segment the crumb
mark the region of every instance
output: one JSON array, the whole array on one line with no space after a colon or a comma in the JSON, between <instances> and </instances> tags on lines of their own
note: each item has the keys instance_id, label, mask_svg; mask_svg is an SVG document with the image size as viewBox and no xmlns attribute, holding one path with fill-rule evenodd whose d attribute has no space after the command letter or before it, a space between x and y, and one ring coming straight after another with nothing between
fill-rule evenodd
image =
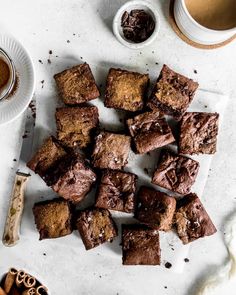
<instances>
[{"instance_id":1,"label":"crumb","mask_svg":"<svg viewBox=\"0 0 236 295\"><path fill-rule=\"evenodd\" d=\"M142 53L143 52L140 52L140 56Z\"/></svg>"},{"instance_id":2,"label":"crumb","mask_svg":"<svg viewBox=\"0 0 236 295\"><path fill-rule=\"evenodd\" d=\"M43 253L44 256L46 256L46 253Z\"/></svg>"},{"instance_id":3,"label":"crumb","mask_svg":"<svg viewBox=\"0 0 236 295\"><path fill-rule=\"evenodd\" d=\"M83 57L80 57L81 60L83 60Z\"/></svg>"},{"instance_id":4,"label":"crumb","mask_svg":"<svg viewBox=\"0 0 236 295\"><path fill-rule=\"evenodd\" d=\"M160 63L156 62L154 63L157 65Z\"/></svg>"},{"instance_id":5,"label":"crumb","mask_svg":"<svg viewBox=\"0 0 236 295\"><path fill-rule=\"evenodd\" d=\"M167 286L164 286L165 289L167 289Z\"/></svg>"},{"instance_id":6,"label":"crumb","mask_svg":"<svg viewBox=\"0 0 236 295\"><path fill-rule=\"evenodd\" d=\"M45 80L44 80L39 81L43 84Z\"/></svg>"},{"instance_id":7,"label":"crumb","mask_svg":"<svg viewBox=\"0 0 236 295\"><path fill-rule=\"evenodd\" d=\"M77 34L73 33L73 37L74 36Z\"/></svg>"},{"instance_id":8,"label":"crumb","mask_svg":"<svg viewBox=\"0 0 236 295\"><path fill-rule=\"evenodd\" d=\"M150 69L147 69L147 73L149 70Z\"/></svg>"},{"instance_id":9,"label":"crumb","mask_svg":"<svg viewBox=\"0 0 236 295\"><path fill-rule=\"evenodd\" d=\"M148 168L145 168L143 169L146 174L148 175L149 173L148 172Z\"/></svg>"},{"instance_id":10,"label":"crumb","mask_svg":"<svg viewBox=\"0 0 236 295\"><path fill-rule=\"evenodd\" d=\"M194 70L194 73L197 74L197 70Z\"/></svg>"},{"instance_id":11,"label":"crumb","mask_svg":"<svg viewBox=\"0 0 236 295\"><path fill-rule=\"evenodd\" d=\"M187 263L190 261L188 260L190 259L186 258L183 260Z\"/></svg>"},{"instance_id":12,"label":"crumb","mask_svg":"<svg viewBox=\"0 0 236 295\"><path fill-rule=\"evenodd\" d=\"M58 58L58 55L56 55L56 58Z\"/></svg>"},{"instance_id":13,"label":"crumb","mask_svg":"<svg viewBox=\"0 0 236 295\"><path fill-rule=\"evenodd\" d=\"M27 135L25 133L22 137L23 139L27 138Z\"/></svg>"},{"instance_id":14,"label":"crumb","mask_svg":"<svg viewBox=\"0 0 236 295\"><path fill-rule=\"evenodd\" d=\"M101 274L100 276L99 274L99 278L102 278Z\"/></svg>"},{"instance_id":15,"label":"crumb","mask_svg":"<svg viewBox=\"0 0 236 295\"><path fill-rule=\"evenodd\" d=\"M70 43L70 40L67 40L67 43Z\"/></svg>"},{"instance_id":16,"label":"crumb","mask_svg":"<svg viewBox=\"0 0 236 295\"><path fill-rule=\"evenodd\" d=\"M207 108L207 105L203 106L206 108Z\"/></svg>"},{"instance_id":17,"label":"crumb","mask_svg":"<svg viewBox=\"0 0 236 295\"><path fill-rule=\"evenodd\" d=\"M168 262L166 262L165 265L166 268L169 269L172 267L172 264Z\"/></svg>"},{"instance_id":18,"label":"crumb","mask_svg":"<svg viewBox=\"0 0 236 295\"><path fill-rule=\"evenodd\" d=\"M48 64L51 64L51 60L49 59L47 60Z\"/></svg>"},{"instance_id":19,"label":"crumb","mask_svg":"<svg viewBox=\"0 0 236 295\"><path fill-rule=\"evenodd\" d=\"M12 160L15 162L18 160L14 159Z\"/></svg>"},{"instance_id":20,"label":"crumb","mask_svg":"<svg viewBox=\"0 0 236 295\"><path fill-rule=\"evenodd\" d=\"M148 66L147 62L146 65L147 66Z\"/></svg>"},{"instance_id":21,"label":"crumb","mask_svg":"<svg viewBox=\"0 0 236 295\"><path fill-rule=\"evenodd\" d=\"M39 63L43 64L42 60L39 59L39 61L38 59Z\"/></svg>"},{"instance_id":22,"label":"crumb","mask_svg":"<svg viewBox=\"0 0 236 295\"><path fill-rule=\"evenodd\" d=\"M53 53L52 50L49 50L49 54L51 55Z\"/></svg>"},{"instance_id":23,"label":"crumb","mask_svg":"<svg viewBox=\"0 0 236 295\"><path fill-rule=\"evenodd\" d=\"M172 248L170 249L174 251L174 248Z\"/></svg>"}]
</instances>

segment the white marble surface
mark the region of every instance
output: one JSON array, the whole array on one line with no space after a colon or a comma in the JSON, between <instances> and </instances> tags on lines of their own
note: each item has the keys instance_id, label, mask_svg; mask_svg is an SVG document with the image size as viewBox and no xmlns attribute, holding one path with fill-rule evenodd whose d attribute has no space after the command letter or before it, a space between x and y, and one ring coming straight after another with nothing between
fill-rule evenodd
<instances>
[{"instance_id":1,"label":"white marble surface","mask_svg":"<svg viewBox=\"0 0 236 295\"><path fill-rule=\"evenodd\" d=\"M199 81L201 88L225 93L230 96L222 131L221 146L213 161L203 199L205 205L220 231L214 238L204 239L199 243L193 243L189 257L190 261L186 266L185 273L179 276L167 270L145 267L121 268L119 254L108 272L103 265L109 262L109 257L103 257L101 248L92 254L84 253L81 242L76 235L64 239L71 239L71 249L62 240L42 242L35 247L32 241L37 238L32 219L31 208L34 201L40 199L40 193L34 188L31 194L30 187L27 196L26 208L22 225L22 239L20 245L10 249L0 246L0 274L15 262L15 266L30 270L35 274L40 274L41 279L49 286L52 294L99 294L110 295L154 294L192 295L201 278L213 270L215 265L222 263L227 256L223 240L223 225L228 215L236 209L236 131L236 92L235 88L236 74L236 41L223 48L211 51L206 51L193 48L184 43L172 31L167 21L168 0L150 1L158 5L161 16L161 29L157 40L149 47L136 51L129 50L117 42L111 31L111 23L114 13L124 1L100 0L49 0L27 1L8 0L1 5L0 16L1 26L6 28L19 39L30 52L35 64L38 85L36 90L38 109L42 103L48 105L48 112L44 118L49 131L55 127L50 119L54 111L50 103L54 89L52 74L67 66L67 61L81 61L81 57L89 63L103 65L115 64L137 68L148 69L156 66L157 74L163 63L167 63L175 69ZM22 119L20 118L12 123L0 128L0 217L0 237L2 233L14 169L13 159L18 157L18 144L21 138L20 134ZM52 64L47 64L49 50L53 50ZM81 255L86 255L87 264L82 263ZM233 294L232 286L227 288L227 294ZM43 89L40 80L45 80ZM41 124L39 120L36 125L40 128ZM38 63L39 58L44 64ZM193 74L195 68L198 74ZM27 236L28 231L33 236ZM158 62L159 66L154 65Z\"/></svg>"}]
</instances>

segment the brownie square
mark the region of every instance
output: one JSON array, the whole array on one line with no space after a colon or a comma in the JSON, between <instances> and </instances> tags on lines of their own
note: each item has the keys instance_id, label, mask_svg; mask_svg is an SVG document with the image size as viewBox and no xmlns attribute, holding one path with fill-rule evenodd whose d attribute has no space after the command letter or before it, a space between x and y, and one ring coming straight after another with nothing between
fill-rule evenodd
<instances>
[{"instance_id":1,"label":"brownie square","mask_svg":"<svg viewBox=\"0 0 236 295\"><path fill-rule=\"evenodd\" d=\"M135 225L122 225L122 249L123 255L122 259L123 261L123 265L160 265L160 259L161 253L160 249L159 234L157 230L147 228L141 225Z\"/></svg>"},{"instance_id":2,"label":"brownie square","mask_svg":"<svg viewBox=\"0 0 236 295\"><path fill-rule=\"evenodd\" d=\"M157 108L165 113L165 114L173 116L175 119L179 120L183 115L186 111L193 98L196 91L198 87L198 83L193 81L193 80L186 77L177 73L172 70L165 64L162 69L159 77L154 88L151 96L148 102L148 105L150 108L155 110Z\"/></svg>"},{"instance_id":3,"label":"brownie square","mask_svg":"<svg viewBox=\"0 0 236 295\"><path fill-rule=\"evenodd\" d=\"M72 154L66 158L61 161L58 165L53 167L53 169L47 171L44 177L44 179L48 186L51 186L53 190L57 193L62 197L67 200L77 203L81 201L91 189L92 185L96 180L96 175L89 166L82 156L78 154L76 155Z\"/></svg>"},{"instance_id":4,"label":"brownie square","mask_svg":"<svg viewBox=\"0 0 236 295\"><path fill-rule=\"evenodd\" d=\"M126 172L118 171L108 170L103 172L101 179L101 183L100 183L96 200L96 207L98 207L112 210L121 211L128 213L134 212L135 204L135 200L134 196L136 189L137 176L135 174Z\"/></svg>"},{"instance_id":5,"label":"brownie square","mask_svg":"<svg viewBox=\"0 0 236 295\"><path fill-rule=\"evenodd\" d=\"M186 194L190 192L190 190L196 179L200 166L198 162L192 159L179 155L173 153L172 151L164 150L161 155L157 168L153 175L152 182L153 183L159 186L180 194Z\"/></svg>"},{"instance_id":6,"label":"brownie square","mask_svg":"<svg viewBox=\"0 0 236 295\"><path fill-rule=\"evenodd\" d=\"M96 106L89 106L87 107L68 107L58 108L56 111L57 135L58 139L65 145L69 147L73 147L86 148L91 142L91 134L98 124L98 110Z\"/></svg>"},{"instance_id":7,"label":"brownie square","mask_svg":"<svg viewBox=\"0 0 236 295\"><path fill-rule=\"evenodd\" d=\"M142 74L134 72L118 69L111 68L109 71L106 84L105 102L104 103L106 107L120 109L134 112L142 109L144 105L147 90L149 83L149 74Z\"/></svg>"},{"instance_id":8,"label":"brownie square","mask_svg":"<svg viewBox=\"0 0 236 295\"><path fill-rule=\"evenodd\" d=\"M122 169L128 162L128 157L130 149L130 142L131 140L129 136L107 132L101 132L96 138L95 148L94 148L92 156L92 160L94 167L102 169Z\"/></svg>"},{"instance_id":9,"label":"brownie square","mask_svg":"<svg viewBox=\"0 0 236 295\"><path fill-rule=\"evenodd\" d=\"M137 208L135 216L140 222L150 227L158 230L169 231L171 228L175 210L176 208L176 199L162 192L143 186L142 186L138 192L137 203Z\"/></svg>"},{"instance_id":10,"label":"brownie square","mask_svg":"<svg viewBox=\"0 0 236 295\"><path fill-rule=\"evenodd\" d=\"M170 128L165 119L159 112L145 112L145 113L138 115L131 119L127 119L127 124L131 135L133 139L138 153L143 154L171 143L175 141L175 139Z\"/></svg>"},{"instance_id":11,"label":"brownie square","mask_svg":"<svg viewBox=\"0 0 236 295\"><path fill-rule=\"evenodd\" d=\"M51 136L45 140L43 144L36 153L33 157L27 164L28 167L36 173L43 177L47 170L51 168L53 166L64 157L65 157L67 153L64 149L53 136Z\"/></svg>"},{"instance_id":12,"label":"brownie square","mask_svg":"<svg viewBox=\"0 0 236 295\"><path fill-rule=\"evenodd\" d=\"M215 227L203 206L200 200L196 194L192 193L185 196L181 199L177 201L177 207L175 215L175 224L178 235L184 244L186 244L200 238L207 236L213 235L217 231Z\"/></svg>"},{"instance_id":13,"label":"brownie square","mask_svg":"<svg viewBox=\"0 0 236 295\"><path fill-rule=\"evenodd\" d=\"M105 209L96 208L92 208L81 212L76 222L76 225L85 246L86 250L88 250L100 245L106 242L112 242L117 235L117 229L109 211Z\"/></svg>"},{"instance_id":14,"label":"brownie square","mask_svg":"<svg viewBox=\"0 0 236 295\"><path fill-rule=\"evenodd\" d=\"M96 98L100 96L100 93L96 85L95 80L89 65L85 63L73 67L53 76L55 80L61 96L65 104L72 105L80 104L91 100Z\"/></svg>"},{"instance_id":15,"label":"brownie square","mask_svg":"<svg viewBox=\"0 0 236 295\"><path fill-rule=\"evenodd\" d=\"M70 206L68 202L59 198L53 199L54 200L40 202L35 204L33 208L33 212L35 220L36 225L40 235L40 240L45 239L56 238L64 236L71 234L72 230L71 221L71 210Z\"/></svg>"},{"instance_id":16,"label":"brownie square","mask_svg":"<svg viewBox=\"0 0 236 295\"><path fill-rule=\"evenodd\" d=\"M219 118L219 113L191 112L187 112L183 117L180 126L179 151L180 153L185 154L214 154L216 151L218 130Z\"/></svg>"}]
</instances>

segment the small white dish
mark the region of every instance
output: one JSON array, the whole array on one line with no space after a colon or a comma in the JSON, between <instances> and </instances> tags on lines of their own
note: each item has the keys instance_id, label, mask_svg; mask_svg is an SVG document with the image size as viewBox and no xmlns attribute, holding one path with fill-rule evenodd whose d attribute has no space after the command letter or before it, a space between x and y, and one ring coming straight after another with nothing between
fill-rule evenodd
<instances>
[{"instance_id":1,"label":"small white dish","mask_svg":"<svg viewBox=\"0 0 236 295\"><path fill-rule=\"evenodd\" d=\"M149 3L150 2L139 0L133 0L135 1L130 1L126 3L122 6L120 8L117 12L113 20L113 32L119 42L129 48L134 49L139 49L149 45L155 40L158 34L160 27L160 19L159 14L157 9L154 5ZM124 12L127 11L129 14L129 12L134 9L141 9L145 11L151 15L155 23L155 28L152 34L148 39L144 41L139 43L135 43L125 38L123 33L123 29L121 25L121 19Z\"/></svg>"},{"instance_id":2,"label":"small white dish","mask_svg":"<svg viewBox=\"0 0 236 295\"><path fill-rule=\"evenodd\" d=\"M236 33L236 28L225 30L215 30L207 28L198 23L190 14L186 7L185 0L175 0L174 9L174 15L176 23L179 28L186 37L195 42L199 44L208 45L215 45L225 41L233 37Z\"/></svg>"},{"instance_id":3,"label":"small white dish","mask_svg":"<svg viewBox=\"0 0 236 295\"><path fill-rule=\"evenodd\" d=\"M35 86L35 75L34 70L33 63L29 55L25 49L13 36L6 34L0 34L0 46L8 55L14 64L15 69L18 82L17 88L11 96L0 101L0 125L4 124L13 120L23 113L29 104L32 98L34 92Z\"/></svg>"}]
</instances>

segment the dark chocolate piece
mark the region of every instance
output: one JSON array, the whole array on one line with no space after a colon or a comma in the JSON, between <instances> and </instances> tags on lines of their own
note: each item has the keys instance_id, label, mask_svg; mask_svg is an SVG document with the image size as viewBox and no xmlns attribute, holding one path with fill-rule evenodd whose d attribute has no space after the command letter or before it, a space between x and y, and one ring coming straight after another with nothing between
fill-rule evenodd
<instances>
[{"instance_id":1,"label":"dark chocolate piece","mask_svg":"<svg viewBox=\"0 0 236 295\"><path fill-rule=\"evenodd\" d=\"M94 77L90 68L88 64L84 63L73 67L55 75L54 76L57 85L61 96L65 104L74 105L86 102L96 98L100 96L100 93L96 85Z\"/></svg>"},{"instance_id":2,"label":"dark chocolate piece","mask_svg":"<svg viewBox=\"0 0 236 295\"><path fill-rule=\"evenodd\" d=\"M64 236L71 234L72 230L71 221L71 215L70 206L68 202L59 198L48 201L45 201L34 204L33 211L36 225L40 235L40 240L45 239L56 238Z\"/></svg>"},{"instance_id":3,"label":"dark chocolate piece","mask_svg":"<svg viewBox=\"0 0 236 295\"><path fill-rule=\"evenodd\" d=\"M175 211L176 207L176 202L175 198L168 195L164 193L148 187L142 186L138 192L137 203L137 208L135 216L140 222L147 225L152 228L159 230L168 231L172 228L172 224Z\"/></svg>"},{"instance_id":4,"label":"dark chocolate piece","mask_svg":"<svg viewBox=\"0 0 236 295\"><path fill-rule=\"evenodd\" d=\"M192 159L179 155L173 153L167 150L164 150L161 155L157 168L153 176L152 183L153 183L159 186L180 194L185 194L189 193L191 188L195 181L199 170L199 166L200 166L198 162Z\"/></svg>"},{"instance_id":5,"label":"dark chocolate piece","mask_svg":"<svg viewBox=\"0 0 236 295\"><path fill-rule=\"evenodd\" d=\"M127 161L130 149L130 142L131 140L129 136L107 132L101 132L96 138L95 147L92 156L92 160L94 167L102 169L121 169L129 162Z\"/></svg>"},{"instance_id":6,"label":"dark chocolate piece","mask_svg":"<svg viewBox=\"0 0 236 295\"><path fill-rule=\"evenodd\" d=\"M160 257L161 255L159 239L159 234L157 230L151 229L141 225L122 225L122 237L123 265L160 265Z\"/></svg>"},{"instance_id":7,"label":"dark chocolate piece","mask_svg":"<svg viewBox=\"0 0 236 295\"><path fill-rule=\"evenodd\" d=\"M132 72L124 70L111 68L109 71L106 84L106 88L105 99L104 103L106 107L120 109L134 112L142 109L146 98L146 94L149 83L149 75Z\"/></svg>"},{"instance_id":8,"label":"dark chocolate piece","mask_svg":"<svg viewBox=\"0 0 236 295\"><path fill-rule=\"evenodd\" d=\"M145 11L141 9L134 9L129 12L125 11L122 16L121 21L121 25L123 29L123 33L125 38L134 42L134 43L138 43L143 42L149 38L152 34L155 28L155 23L151 15Z\"/></svg>"},{"instance_id":9,"label":"dark chocolate piece","mask_svg":"<svg viewBox=\"0 0 236 295\"><path fill-rule=\"evenodd\" d=\"M126 172L118 171L108 170L103 172L100 185L99 185L97 197L96 202L96 207L98 207L112 210L121 211L129 213L134 212L135 204L135 200L134 196L136 188L137 177L135 174Z\"/></svg>"},{"instance_id":10,"label":"dark chocolate piece","mask_svg":"<svg viewBox=\"0 0 236 295\"><path fill-rule=\"evenodd\" d=\"M203 206L200 200L196 194L191 193L185 196L181 199L177 201L177 207L175 215L175 224L177 232L180 238L184 244L186 244L200 238L207 236L213 235L217 231L215 227Z\"/></svg>"},{"instance_id":11,"label":"dark chocolate piece","mask_svg":"<svg viewBox=\"0 0 236 295\"><path fill-rule=\"evenodd\" d=\"M81 211L77 220L76 224L86 249L87 250L91 249L102 244L106 242L112 242L117 235L117 229L115 224L108 210L104 209L96 208L88 209L84 211Z\"/></svg>"},{"instance_id":12,"label":"dark chocolate piece","mask_svg":"<svg viewBox=\"0 0 236 295\"><path fill-rule=\"evenodd\" d=\"M159 112L146 112L144 113L136 116L136 117L127 120L127 124L129 129L129 131L134 140L135 145L138 153L146 153L157 148L162 147L175 141L175 139L170 128L165 119Z\"/></svg>"},{"instance_id":13,"label":"dark chocolate piece","mask_svg":"<svg viewBox=\"0 0 236 295\"><path fill-rule=\"evenodd\" d=\"M164 65L155 86L151 96L148 102L148 105L150 108L155 110L156 108L164 112L165 114L173 116L175 119L180 120L183 115L186 111L193 98L196 91L198 87L198 83L193 81L193 80L186 77L177 73L172 70L166 65Z\"/></svg>"},{"instance_id":14,"label":"dark chocolate piece","mask_svg":"<svg viewBox=\"0 0 236 295\"><path fill-rule=\"evenodd\" d=\"M191 112L184 114L181 123L180 131L179 148L179 152L183 154L190 154L188 155L197 154L214 154L216 151L217 140L219 119L219 113Z\"/></svg>"},{"instance_id":15,"label":"dark chocolate piece","mask_svg":"<svg viewBox=\"0 0 236 295\"><path fill-rule=\"evenodd\" d=\"M68 107L58 108L56 111L56 118L58 139L64 144L69 147L75 147L86 148L91 142L91 132L95 129L98 124L98 110L96 106L90 106L86 107Z\"/></svg>"}]
</instances>

